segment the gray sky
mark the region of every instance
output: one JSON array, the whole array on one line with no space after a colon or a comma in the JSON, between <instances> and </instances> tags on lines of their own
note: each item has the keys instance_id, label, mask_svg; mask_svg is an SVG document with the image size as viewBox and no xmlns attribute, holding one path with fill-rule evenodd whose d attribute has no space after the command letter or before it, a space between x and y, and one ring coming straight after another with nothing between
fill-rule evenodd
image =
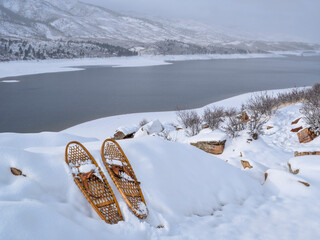
<instances>
[{"instance_id":1,"label":"gray sky","mask_svg":"<svg viewBox=\"0 0 320 240\"><path fill-rule=\"evenodd\" d=\"M151 15L167 17L175 17L199 20L209 24L225 27L239 31L244 31L263 34L267 36L277 36L286 35L313 42L320 42L320 0L81 0L94 4L101 5L112 10L124 12L134 12Z\"/></svg>"}]
</instances>

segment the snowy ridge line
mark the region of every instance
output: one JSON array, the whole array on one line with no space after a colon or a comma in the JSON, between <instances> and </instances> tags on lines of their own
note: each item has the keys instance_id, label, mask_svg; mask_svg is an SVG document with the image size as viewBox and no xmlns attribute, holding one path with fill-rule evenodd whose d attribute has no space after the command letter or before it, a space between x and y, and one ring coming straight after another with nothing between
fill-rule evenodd
<instances>
[{"instance_id":1,"label":"snowy ridge line","mask_svg":"<svg viewBox=\"0 0 320 240\"><path fill-rule=\"evenodd\" d=\"M22 61L0 62L0 78L27 75L46 73L60 72L77 71L84 70L83 66L100 66L125 67L139 67L154 66L172 64L166 61L178 61L201 60L228 59L240 59L285 57L282 55L275 52L274 53L264 54L218 54L196 55L168 55L164 56L156 55L150 55L126 57L98 58L69 59L57 60L45 60L37 61L39 60ZM287 55L296 55L296 52L286 52Z\"/></svg>"}]
</instances>

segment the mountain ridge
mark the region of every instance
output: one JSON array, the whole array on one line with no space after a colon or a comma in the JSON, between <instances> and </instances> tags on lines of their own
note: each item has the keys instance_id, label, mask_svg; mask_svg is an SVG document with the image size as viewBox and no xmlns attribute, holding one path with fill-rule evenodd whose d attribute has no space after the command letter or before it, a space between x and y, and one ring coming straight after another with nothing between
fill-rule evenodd
<instances>
[{"instance_id":1,"label":"mountain ridge","mask_svg":"<svg viewBox=\"0 0 320 240\"><path fill-rule=\"evenodd\" d=\"M54 0L50 1L44 0L0 0L0 38L7 40L11 39L31 42L34 46L37 41L46 42L42 45L57 45L54 41L59 41L67 46L66 42L70 41L82 43L91 42L104 43L128 49L138 50L140 54L174 54L239 53L266 52L272 50L295 50L300 49L313 50L316 45L303 43L270 42L249 40L234 36L200 22L183 20L174 21L142 17L135 17L116 12L109 9L75 0ZM75 57L82 51L78 49L76 54L72 54L68 57ZM8 45L2 45L2 49L8 49ZM39 50L49 51L41 46ZM22 48L22 43L14 48ZM18 59L22 58L20 50Z\"/></svg>"}]
</instances>

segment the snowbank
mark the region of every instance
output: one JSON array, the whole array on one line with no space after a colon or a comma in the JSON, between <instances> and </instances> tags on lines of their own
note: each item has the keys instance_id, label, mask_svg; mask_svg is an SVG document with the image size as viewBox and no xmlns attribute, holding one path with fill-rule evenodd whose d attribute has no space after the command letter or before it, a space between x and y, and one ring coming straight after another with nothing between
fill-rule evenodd
<instances>
[{"instance_id":1,"label":"snowbank","mask_svg":"<svg viewBox=\"0 0 320 240\"><path fill-rule=\"evenodd\" d=\"M91 209L89 204L79 191L72 178L64 161L64 152L65 144L71 136L64 133L22 135L18 134L0 134L0 140L8 139L8 143L2 145L1 150L0 195L1 221L0 236L4 239L18 239L22 236L26 239L43 239L44 235L50 239L69 238L86 239L90 236L92 229L88 230L88 226L95 225L98 231L105 231L109 228L117 229L118 237L132 225L136 226L138 232L144 232L146 226L151 231L159 231L156 227L160 225L165 227L166 231L174 230L175 225L189 217L196 216L210 216L223 207L232 204L240 205L251 196L262 194L262 186L240 170L233 167L221 160L207 154L196 148L183 144L166 141L158 137L147 137L119 142L129 158L139 180L151 215L144 223L134 217L112 184L126 221L115 226L106 226ZM101 142L74 136L74 139L82 140L102 167L99 153ZM20 169L27 177L11 175L10 166ZM14 145L13 139L19 140L20 144ZM102 239L103 235L97 236L98 239ZM112 179L108 178L110 184Z\"/></svg>"},{"instance_id":2,"label":"snowbank","mask_svg":"<svg viewBox=\"0 0 320 240\"><path fill-rule=\"evenodd\" d=\"M46 132L34 134L0 133L0 239L140 239L280 239L320 239L320 208L314 207L320 196L320 156L306 156L293 158L295 151L319 151L320 137L306 144L299 144L296 134L290 131L292 127L291 122L301 116L299 110L301 103L279 109L266 125L274 127L254 141L246 141L250 137L244 130L239 137L232 140L219 130L204 129L199 135L189 138L172 126L178 123L174 112L132 114L99 119L79 125L58 133ZM135 126L143 119L159 119L156 132L160 130L159 125L168 130L169 126L178 134L172 141L167 141L159 136L147 136L119 141L134 169L139 181L149 209L149 217L142 221L133 215L118 192L104 168L100 156L100 148L103 140L111 136L119 126ZM73 140L79 141L85 145L101 167L114 191L125 220L115 225L109 225L102 221L92 209L73 181L69 170L64 161L65 144ZM188 144L195 141L224 139L228 139L223 154L215 156L206 153ZM242 102L249 98L249 93L212 104L218 106L227 106L240 107ZM20 169L25 176L15 176L11 174L10 167ZM240 160L248 161L252 167L244 169ZM293 171L300 169L296 174L289 173L288 162ZM302 119L298 125L306 126ZM269 174L265 181L265 173ZM197 109L200 113L204 108Z\"/></svg>"}]
</instances>

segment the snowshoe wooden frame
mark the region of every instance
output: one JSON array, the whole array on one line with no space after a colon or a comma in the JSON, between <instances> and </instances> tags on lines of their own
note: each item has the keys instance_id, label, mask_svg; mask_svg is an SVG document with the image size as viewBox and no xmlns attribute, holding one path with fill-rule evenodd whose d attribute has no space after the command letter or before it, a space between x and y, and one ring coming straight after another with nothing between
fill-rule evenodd
<instances>
[{"instance_id":1,"label":"snowshoe wooden frame","mask_svg":"<svg viewBox=\"0 0 320 240\"><path fill-rule=\"evenodd\" d=\"M71 141L66 147L65 154L65 160L68 165L70 169L75 168L78 170L81 165L86 162L89 162L95 165L97 170L100 175L102 179L92 178L88 182L94 194L95 189L100 193L95 197L88 193L88 192L81 180L79 174L72 172L73 177L75 182L81 191L93 208L101 218L109 224L113 224L117 223L123 219L119 206L114 194L103 173L98 165L95 160L85 147L80 143L75 141ZM104 185L104 192L101 196L101 183L105 184Z\"/></svg>"},{"instance_id":2,"label":"snowshoe wooden frame","mask_svg":"<svg viewBox=\"0 0 320 240\"><path fill-rule=\"evenodd\" d=\"M138 182L131 165L119 144L115 140L111 139L106 139L103 143L101 149L101 156L104 164L106 168L114 183L118 189L120 193L129 207L136 216L141 219L145 219L147 217L148 213L146 206L145 200ZM121 162L122 166L126 166L130 171L134 181L130 181L124 178L120 178L116 175L112 169L112 164L109 164L110 160L116 160ZM139 211L139 206L142 202L145 206L145 212Z\"/></svg>"}]
</instances>

